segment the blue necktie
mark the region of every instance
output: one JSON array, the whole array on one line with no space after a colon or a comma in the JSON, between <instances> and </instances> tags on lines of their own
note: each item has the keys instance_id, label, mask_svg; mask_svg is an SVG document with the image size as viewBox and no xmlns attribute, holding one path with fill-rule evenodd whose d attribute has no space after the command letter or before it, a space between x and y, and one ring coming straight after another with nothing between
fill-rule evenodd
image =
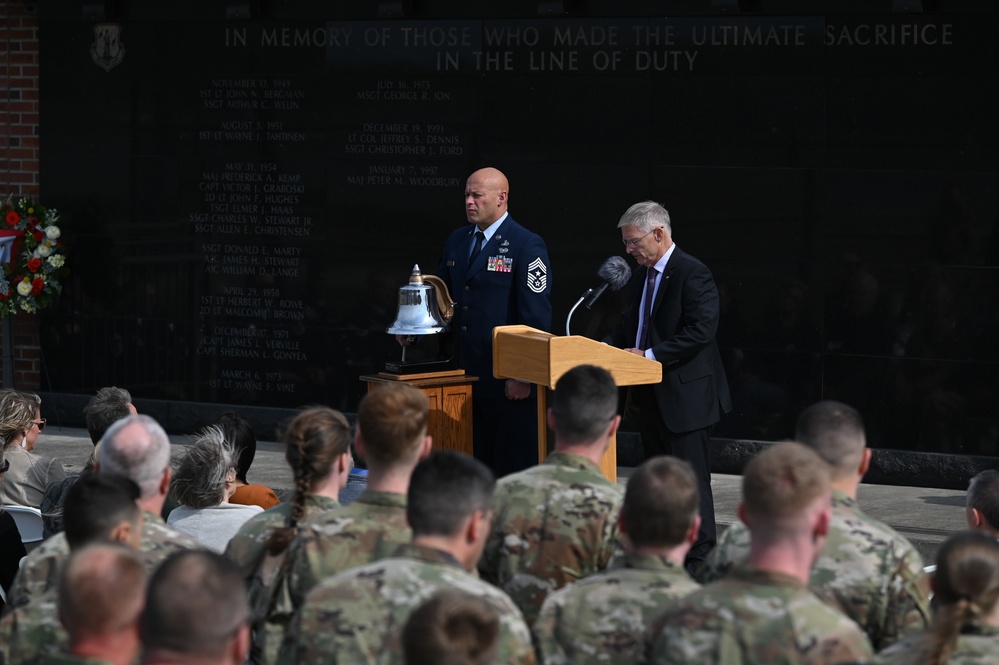
<instances>
[{"instance_id":1,"label":"blue necktie","mask_svg":"<svg viewBox=\"0 0 999 665\"><path fill-rule=\"evenodd\" d=\"M643 301L643 321L640 335L638 348L644 350L648 347L649 330L656 278L659 273L653 266L648 269L646 286Z\"/></svg>"},{"instance_id":2,"label":"blue necktie","mask_svg":"<svg viewBox=\"0 0 999 665\"><path fill-rule=\"evenodd\" d=\"M482 245L485 238L483 231L477 231L475 234L475 238L473 242L468 262L468 266L470 267L482 249Z\"/></svg>"}]
</instances>

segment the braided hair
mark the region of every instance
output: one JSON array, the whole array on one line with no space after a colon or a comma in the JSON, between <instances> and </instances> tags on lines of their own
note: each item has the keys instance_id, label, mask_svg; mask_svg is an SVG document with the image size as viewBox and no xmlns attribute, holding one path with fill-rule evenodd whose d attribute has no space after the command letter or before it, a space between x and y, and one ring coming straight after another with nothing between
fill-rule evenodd
<instances>
[{"instance_id":1,"label":"braided hair","mask_svg":"<svg viewBox=\"0 0 999 665\"><path fill-rule=\"evenodd\" d=\"M930 639L929 665L945 665L956 647L957 639L963 628L979 623L983 617L989 614L999 599L999 543L980 530L956 535L942 545L937 558L937 567L934 579L935 601L939 604Z\"/></svg>"},{"instance_id":2,"label":"braided hair","mask_svg":"<svg viewBox=\"0 0 999 665\"><path fill-rule=\"evenodd\" d=\"M348 452L351 440L351 428L346 418L342 413L328 407L317 406L307 408L295 416L280 437L286 448L286 459L293 472L296 486L290 515L286 524L272 529L267 541L268 552L272 555L279 554L287 549L295 535L298 524L305 516L307 498L313 484L329 475L340 456Z\"/></svg>"}]
</instances>

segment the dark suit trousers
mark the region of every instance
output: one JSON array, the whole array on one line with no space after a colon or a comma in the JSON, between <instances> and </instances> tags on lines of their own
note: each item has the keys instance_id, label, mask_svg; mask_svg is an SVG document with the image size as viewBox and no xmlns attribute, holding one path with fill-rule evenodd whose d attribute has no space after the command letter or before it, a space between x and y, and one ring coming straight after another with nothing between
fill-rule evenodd
<instances>
[{"instance_id":1,"label":"dark suit trousers","mask_svg":"<svg viewBox=\"0 0 999 665\"><path fill-rule=\"evenodd\" d=\"M473 440L474 456L492 469L497 478L531 467L538 463L538 436L536 386L532 386L531 396L524 400L509 400L504 397L494 398L473 397Z\"/></svg>"},{"instance_id":2,"label":"dark suit trousers","mask_svg":"<svg viewBox=\"0 0 999 665\"><path fill-rule=\"evenodd\" d=\"M669 430L662 419L652 388L643 386L637 388L639 394L641 436L645 459L659 455L671 455L690 463L698 480L700 505L701 525L697 540L687 556L686 567L692 574L697 570L717 541L713 497L710 480L710 465L708 446L710 427L683 433L676 433Z\"/></svg>"}]
</instances>

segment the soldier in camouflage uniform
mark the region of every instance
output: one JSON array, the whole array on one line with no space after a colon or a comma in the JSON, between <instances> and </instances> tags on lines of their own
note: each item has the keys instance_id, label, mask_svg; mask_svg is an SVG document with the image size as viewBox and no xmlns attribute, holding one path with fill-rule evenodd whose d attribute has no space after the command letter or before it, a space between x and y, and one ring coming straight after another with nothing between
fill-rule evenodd
<instances>
[{"instance_id":1,"label":"soldier in camouflage uniform","mask_svg":"<svg viewBox=\"0 0 999 665\"><path fill-rule=\"evenodd\" d=\"M493 529L478 567L482 578L498 586L513 598L531 625L547 595L555 590L606 568L617 547L617 517L623 497L623 489L603 476L598 465L621 421L617 413L618 389L608 371L589 365L579 365L559 378L547 419L555 434L555 451L542 464L503 478L498 482Z\"/></svg>"},{"instance_id":2,"label":"soldier in camouflage uniform","mask_svg":"<svg viewBox=\"0 0 999 665\"><path fill-rule=\"evenodd\" d=\"M289 573L289 588L293 604L298 608L311 588L323 580L345 570L389 556L397 547L410 541L411 533L406 517L406 494L413 467L430 453L432 441L427 432L429 402L422 392L403 383L382 384L362 398L359 405L355 447L368 466L368 486L353 503L317 516L300 531Z\"/></svg>"},{"instance_id":3,"label":"soldier in camouflage uniform","mask_svg":"<svg viewBox=\"0 0 999 665\"><path fill-rule=\"evenodd\" d=\"M117 474L86 474L69 489L64 513L66 517L65 531L59 534L74 552L94 543L121 543L138 551L143 527L143 515L138 506L139 488L133 481ZM61 569L56 584L39 595L11 609L0 622L0 634L6 647L7 661L11 663L28 663L40 655L56 653L59 647L67 642L67 634L60 622L58 602L60 589L68 573ZM85 573L78 572L71 574L76 580Z\"/></svg>"},{"instance_id":4,"label":"soldier in camouflage uniform","mask_svg":"<svg viewBox=\"0 0 999 665\"><path fill-rule=\"evenodd\" d=\"M999 470L989 469L978 473L969 483L966 502L966 518L969 529L977 529L989 534L994 538L999 538Z\"/></svg>"},{"instance_id":5,"label":"soldier in camouflage uniform","mask_svg":"<svg viewBox=\"0 0 999 665\"><path fill-rule=\"evenodd\" d=\"M294 474L296 486L293 502L280 504L248 520L228 543L225 554L239 566L247 583L251 608L252 643L251 660L255 663L273 663L294 611L288 592L287 581L287 564L294 551L294 540L308 519L339 506L337 499L340 489L346 484L351 468L350 450L351 428L343 414L328 407L311 407L294 416L280 439L286 448L286 459Z\"/></svg>"},{"instance_id":6,"label":"soldier in camouflage uniform","mask_svg":"<svg viewBox=\"0 0 999 665\"><path fill-rule=\"evenodd\" d=\"M629 478L620 519L620 528L625 554L615 558L607 570L574 583L548 596L533 627L540 662L546 665L582 665L643 663L647 654L646 627L675 600L699 588L684 569L684 558L697 537L700 522L697 479L688 463L671 457L660 456L649 459Z\"/></svg>"},{"instance_id":7,"label":"soldier in camouflage uniform","mask_svg":"<svg viewBox=\"0 0 999 665\"><path fill-rule=\"evenodd\" d=\"M147 573L144 564L132 549L118 544L98 544L84 547L74 551L64 568L60 583L58 607L60 618L69 636L68 645L64 653L56 657L53 662L88 662L81 654L101 658L116 665L131 665L139 655L139 619L144 602Z\"/></svg>"},{"instance_id":8,"label":"soldier in camouflage uniform","mask_svg":"<svg viewBox=\"0 0 999 665\"><path fill-rule=\"evenodd\" d=\"M140 497L136 502L145 514L142 529L141 554L150 572L168 555L181 549L201 549L201 545L189 537L168 527L160 516L168 492L171 475L169 439L160 425L148 415L134 415L118 421L110 427L102 440L96 471L115 473L131 479L140 486ZM63 532L48 539L28 555L13 585L7 604L15 607L24 604L57 586L61 568L71 551Z\"/></svg>"},{"instance_id":9,"label":"soldier in camouflage uniform","mask_svg":"<svg viewBox=\"0 0 999 665\"><path fill-rule=\"evenodd\" d=\"M279 662L289 665L342 663L352 665L363 663L396 665L402 662L401 637L410 613L441 590L452 589L470 593L488 601L500 612L500 630L497 663L534 663L534 656L529 631L519 610L507 595L471 574L487 537L495 482L488 468L472 458L450 451L432 455L414 469L408 495L407 515L413 530L413 543L401 546L391 557L347 571L322 582L309 593L283 647Z\"/></svg>"},{"instance_id":10,"label":"soldier in camouflage uniform","mask_svg":"<svg viewBox=\"0 0 999 665\"><path fill-rule=\"evenodd\" d=\"M806 588L812 563L823 547L830 518L830 477L828 465L812 450L795 442L776 445L759 454L747 467L743 477L743 501L739 512L753 532L748 563L732 570L727 577L681 599L654 622L650 633L655 636L651 661L658 664L687 665L710 663L738 663L745 665L868 663L874 654L864 631L842 613L824 603Z\"/></svg>"},{"instance_id":11,"label":"soldier in camouflage uniform","mask_svg":"<svg viewBox=\"0 0 999 665\"><path fill-rule=\"evenodd\" d=\"M880 665L985 665L999 662L999 553L999 545L992 536L980 530L956 535L943 544L938 552L936 572L933 578L934 599L936 610L931 630L925 634L910 636L879 653L876 662Z\"/></svg>"},{"instance_id":12,"label":"soldier in camouflage uniform","mask_svg":"<svg viewBox=\"0 0 999 665\"><path fill-rule=\"evenodd\" d=\"M826 546L812 570L809 582L810 589L827 602L837 607L865 629L876 651L906 636L925 629L930 619L928 582L923 572L923 560L911 542L891 528L861 512L856 498L858 486L869 465L871 453L866 447L862 419L857 411L839 402L825 401L808 407L798 419L796 437L800 442L816 451L830 466L832 477L832 518ZM732 567L747 560L750 547L749 531L743 522L735 522L723 535L715 549L710 553L699 579L705 583L721 578Z\"/></svg>"}]
</instances>

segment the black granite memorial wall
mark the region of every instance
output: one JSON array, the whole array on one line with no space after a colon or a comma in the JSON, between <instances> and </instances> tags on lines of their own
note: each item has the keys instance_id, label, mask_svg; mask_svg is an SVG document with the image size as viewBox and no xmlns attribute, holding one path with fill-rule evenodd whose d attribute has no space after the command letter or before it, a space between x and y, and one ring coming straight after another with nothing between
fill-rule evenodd
<instances>
[{"instance_id":1,"label":"black granite memorial wall","mask_svg":"<svg viewBox=\"0 0 999 665\"><path fill-rule=\"evenodd\" d=\"M447 232L463 224L462 191L468 172L492 164L510 176L512 214L548 240L557 333L564 333L566 315L607 256L623 253L615 222L631 203L652 198L671 210L675 242L713 268L722 296L721 340L736 409L715 430L718 437L774 441L791 435L797 412L819 398L840 399L862 409L875 447L993 455L999 442L999 392L996 348L999 248L999 44L994 38L996 10L981 3L936 3L937 11L890 13L891 1L842 3L848 14L812 2L748 3L757 10L724 15L725 2L650 3L555 3L569 15L538 16L550 3L493 4L470 11L461 3L414 3L333 4L329 3L119 3L106 15L86 18L80 8L41 9L42 194L47 206L60 208L74 272L56 311L45 314L42 341L50 392L86 394L107 383L127 386L139 397L201 403L289 407L320 402L351 411L364 388L356 377L375 370L399 349L385 331L413 263L433 273ZM622 299L607 296L592 312L576 310L571 332L597 337L618 319Z\"/></svg>"}]
</instances>

